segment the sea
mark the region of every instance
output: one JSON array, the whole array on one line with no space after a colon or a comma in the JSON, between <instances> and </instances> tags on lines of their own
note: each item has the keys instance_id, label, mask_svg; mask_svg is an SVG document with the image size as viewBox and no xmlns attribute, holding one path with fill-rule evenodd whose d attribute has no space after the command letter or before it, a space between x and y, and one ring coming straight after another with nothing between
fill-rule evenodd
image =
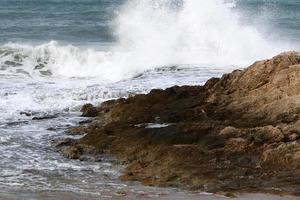
<instances>
[{"instance_id":1,"label":"sea","mask_svg":"<svg viewBox=\"0 0 300 200\"><path fill-rule=\"evenodd\" d=\"M254 61L270 58L284 51L300 51L300 0L76 0L0 0L0 199L161 199L223 199L223 197L205 193L194 193L174 188L147 187L134 182L122 182L118 179L123 167L116 165L108 155L100 162L70 160L61 156L51 144L55 140L71 136L65 135L66 129L86 119L80 116L80 107L87 102L98 106L104 101L141 93L146 93L155 88L166 88L175 85L203 85L210 77L219 77L236 69L241 69L251 65ZM259 195L254 198L250 195L239 199L268 199Z\"/></svg>"}]
</instances>

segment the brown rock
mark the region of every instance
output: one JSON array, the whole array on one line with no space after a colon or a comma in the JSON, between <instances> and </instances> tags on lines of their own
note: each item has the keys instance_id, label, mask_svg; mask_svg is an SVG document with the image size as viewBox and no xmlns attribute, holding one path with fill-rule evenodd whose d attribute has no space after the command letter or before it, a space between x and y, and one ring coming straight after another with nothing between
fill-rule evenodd
<instances>
[{"instance_id":1,"label":"brown rock","mask_svg":"<svg viewBox=\"0 0 300 200\"><path fill-rule=\"evenodd\" d=\"M72 146L70 147L69 147L63 150L62 152L63 156L67 157L65 158L75 159L79 159L82 153L77 147Z\"/></svg>"},{"instance_id":2,"label":"brown rock","mask_svg":"<svg viewBox=\"0 0 300 200\"><path fill-rule=\"evenodd\" d=\"M96 117L98 114L97 108L95 107L91 104L86 104L81 108L82 116L85 117Z\"/></svg>"},{"instance_id":3,"label":"brown rock","mask_svg":"<svg viewBox=\"0 0 300 200\"><path fill-rule=\"evenodd\" d=\"M225 149L226 148L228 148L228 151L241 152L246 151L249 145L248 142L249 144L248 140L247 140L243 138L233 138L229 139L226 143Z\"/></svg>"},{"instance_id":4,"label":"brown rock","mask_svg":"<svg viewBox=\"0 0 300 200\"><path fill-rule=\"evenodd\" d=\"M127 164L122 176L122 180L139 181L148 185L171 186L180 186L225 194L237 191L279 192L300 195L300 136L300 53L294 52L286 52L268 60L256 62L248 68L243 70L237 70L220 78L212 78L203 86L176 86L163 90L153 90L148 94L142 94L123 99L109 101L96 108L89 104L84 106L82 110L84 116L98 116L86 129L87 134L83 138L71 144L71 149L66 150L65 154L70 157L77 158L78 148L84 146L92 147L97 151L105 152L115 156ZM156 124L158 128L150 128L141 124ZM169 124L160 128L160 124Z\"/></svg>"}]
</instances>

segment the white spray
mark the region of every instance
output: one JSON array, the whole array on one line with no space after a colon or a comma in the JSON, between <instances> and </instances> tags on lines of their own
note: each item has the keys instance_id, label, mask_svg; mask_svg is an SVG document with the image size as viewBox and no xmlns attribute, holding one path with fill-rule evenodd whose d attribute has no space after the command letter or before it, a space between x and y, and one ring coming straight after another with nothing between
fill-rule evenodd
<instances>
[{"instance_id":1,"label":"white spray","mask_svg":"<svg viewBox=\"0 0 300 200\"><path fill-rule=\"evenodd\" d=\"M31 74L37 73L32 71L33 67L41 60L46 60L46 69L51 71L55 75L67 77L84 77L95 76L105 80L118 80L131 77L142 71L156 67L170 65L187 65L192 64L210 66L210 65L222 67L230 65L245 66L256 60L269 57L274 55L284 49L275 47L268 42L258 33L254 27L245 26L239 23L239 15L231 10L235 3L222 0L183 0L179 2L168 0L130 0L122 8L116 20L115 34L119 40L118 44L112 47L106 52L102 52L91 50L84 50L71 46L60 46L55 42L33 47L31 46L9 44L4 48L13 49L19 53L27 55L25 59L23 68L31 69ZM3 61L9 57L0 57L0 64L5 62Z\"/></svg>"}]
</instances>

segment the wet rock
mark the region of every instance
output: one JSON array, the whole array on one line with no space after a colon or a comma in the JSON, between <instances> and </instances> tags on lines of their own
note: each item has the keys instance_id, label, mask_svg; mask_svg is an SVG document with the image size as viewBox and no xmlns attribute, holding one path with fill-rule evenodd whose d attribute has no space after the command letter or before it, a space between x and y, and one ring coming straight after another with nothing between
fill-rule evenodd
<instances>
[{"instance_id":1,"label":"wet rock","mask_svg":"<svg viewBox=\"0 0 300 200\"><path fill-rule=\"evenodd\" d=\"M76 140L75 140L71 138L63 138L65 139L60 139L52 141L52 145L57 148L60 149L66 147L68 147L74 144L76 144Z\"/></svg>"},{"instance_id":2,"label":"wet rock","mask_svg":"<svg viewBox=\"0 0 300 200\"><path fill-rule=\"evenodd\" d=\"M82 153L77 147L72 147L74 146L70 147L69 147L63 150L62 151L63 156L70 159L79 159Z\"/></svg>"},{"instance_id":3,"label":"wet rock","mask_svg":"<svg viewBox=\"0 0 300 200\"><path fill-rule=\"evenodd\" d=\"M84 152L88 149L95 154L104 152L113 155L126 165L120 180L131 181L139 181L147 185L171 186L186 187L211 192L231 195L238 191L278 192L299 195L300 187L299 181L300 175L300 99L300 53L294 52L286 52L271 59L257 62L243 70L236 70L219 78L212 78L203 86L176 86L163 90L153 90L148 94L140 94L124 99L120 99L104 102L97 108L90 104L84 106L82 110L84 116L97 116L91 123L80 126L87 134L76 142L69 144L70 149L65 152L66 156L76 158L79 152ZM140 124L169 124L158 128L148 128Z\"/></svg>"},{"instance_id":4,"label":"wet rock","mask_svg":"<svg viewBox=\"0 0 300 200\"><path fill-rule=\"evenodd\" d=\"M6 123L8 126L16 126L24 124L28 124L28 121L21 120L19 121L10 122Z\"/></svg>"},{"instance_id":5,"label":"wet rock","mask_svg":"<svg viewBox=\"0 0 300 200\"><path fill-rule=\"evenodd\" d=\"M2 71L7 70L8 66L0 66L0 70Z\"/></svg>"},{"instance_id":6,"label":"wet rock","mask_svg":"<svg viewBox=\"0 0 300 200\"><path fill-rule=\"evenodd\" d=\"M10 55L14 53L14 51L10 50L6 50L8 49L5 50L1 52L0 52L4 57Z\"/></svg>"},{"instance_id":7,"label":"wet rock","mask_svg":"<svg viewBox=\"0 0 300 200\"><path fill-rule=\"evenodd\" d=\"M104 159L103 155L102 157L103 151L99 150L92 146L82 144L78 144L76 140L71 138L66 138L62 139L59 139L55 141L52 141L52 146L54 146L64 157L72 159L78 159L82 161L87 161L100 162Z\"/></svg>"},{"instance_id":8,"label":"wet rock","mask_svg":"<svg viewBox=\"0 0 300 200\"><path fill-rule=\"evenodd\" d=\"M84 135L86 132L85 127L71 127L73 128L69 128L65 133L68 135L74 135L72 136L77 135Z\"/></svg>"},{"instance_id":9,"label":"wet rock","mask_svg":"<svg viewBox=\"0 0 300 200\"><path fill-rule=\"evenodd\" d=\"M37 65L34 67L34 70L39 70L44 68L45 66L45 65L41 63ZM44 74L43 73L43 75L44 75Z\"/></svg>"},{"instance_id":10,"label":"wet rock","mask_svg":"<svg viewBox=\"0 0 300 200\"><path fill-rule=\"evenodd\" d=\"M39 71L41 75L48 76L52 76L52 72L49 70L45 70L47 71Z\"/></svg>"},{"instance_id":11,"label":"wet rock","mask_svg":"<svg viewBox=\"0 0 300 200\"><path fill-rule=\"evenodd\" d=\"M52 146L54 146L64 157L72 159L79 159L81 154L81 151L75 146L76 142L74 139L70 138L63 138L65 139L60 139L52 141Z\"/></svg>"},{"instance_id":12,"label":"wet rock","mask_svg":"<svg viewBox=\"0 0 300 200\"><path fill-rule=\"evenodd\" d=\"M8 66L14 67L18 67L22 66L22 64L12 61L5 61L4 64Z\"/></svg>"},{"instance_id":13,"label":"wet rock","mask_svg":"<svg viewBox=\"0 0 300 200\"><path fill-rule=\"evenodd\" d=\"M32 118L32 120L37 120L35 121L42 120L46 120L53 119L59 117L56 115L46 115L44 116L37 116Z\"/></svg>"},{"instance_id":14,"label":"wet rock","mask_svg":"<svg viewBox=\"0 0 300 200\"><path fill-rule=\"evenodd\" d=\"M28 116L32 116L32 113L30 112L26 112L22 111L24 112L20 112L20 115L24 115L30 117Z\"/></svg>"},{"instance_id":15,"label":"wet rock","mask_svg":"<svg viewBox=\"0 0 300 200\"><path fill-rule=\"evenodd\" d=\"M17 73L23 74L29 76L30 76L30 73L22 69L17 69L16 72Z\"/></svg>"},{"instance_id":16,"label":"wet rock","mask_svg":"<svg viewBox=\"0 0 300 200\"><path fill-rule=\"evenodd\" d=\"M20 54L16 54L14 57L14 61L19 63L23 61L24 56L23 56Z\"/></svg>"},{"instance_id":17,"label":"wet rock","mask_svg":"<svg viewBox=\"0 0 300 200\"><path fill-rule=\"evenodd\" d=\"M46 129L49 131L57 131L57 128L53 127L50 127Z\"/></svg>"},{"instance_id":18,"label":"wet rock","mask_svg":"<svg viewBox=\"0 0 300 200\"><path fill-rule=\"evenodd\" d=\"M91 104L86 104L81 108L82 116L85 117L96 117L98 115L98 111L96 107L95 107Z\"/></svg>"},{"instance_id":19,"label":"wet rock","mask_svg":"<svg viewBox=\"0 0 300 200\"><path fill-rule=\"evenodd\" d=\"M84 120L79 122L80 125L87 124L92 122L92 120Z\"/></svg>"}]
</instances>

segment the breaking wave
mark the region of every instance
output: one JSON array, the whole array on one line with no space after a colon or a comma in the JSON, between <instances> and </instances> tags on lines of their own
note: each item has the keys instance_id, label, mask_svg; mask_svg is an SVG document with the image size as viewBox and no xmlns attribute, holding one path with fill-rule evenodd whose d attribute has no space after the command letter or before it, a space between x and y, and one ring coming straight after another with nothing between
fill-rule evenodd
<instances>
[{"instance_id":1,"label":"breaking wave","mask_svg":"<svg viewBox=\"0 0 300 200\"><path fill-rule=\"evenodd\" d=\"M69 45L60 45L54 41L36 46L10 43L0 47L0 73L17 73L29 76L95 77L105 80L119 80L131 77L143 71L162 66L179 65L219 66L220 68L232 65L243 67L256 60L272 56L285 49L282 45L267 40L253 27L242 25L239 21L239 14L231 10L235 5L233 1L215 0L175 0L133 0L127 2L120 10L115 22L114 33L119 41L106 51L98 51L90 49L84 49Z\"/></svg>"}]
</instances>

